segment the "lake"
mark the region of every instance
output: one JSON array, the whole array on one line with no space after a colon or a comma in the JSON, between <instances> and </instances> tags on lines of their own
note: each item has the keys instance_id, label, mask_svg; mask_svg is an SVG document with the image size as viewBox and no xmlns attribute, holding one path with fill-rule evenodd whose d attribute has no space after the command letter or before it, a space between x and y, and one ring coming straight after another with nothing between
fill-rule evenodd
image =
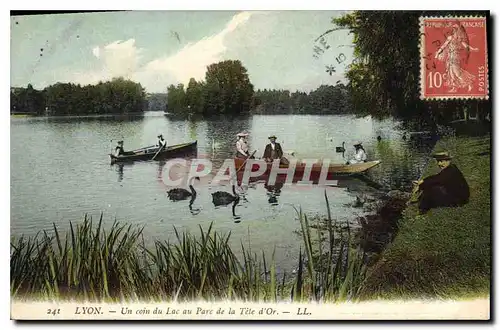
<instances>
[{"instance_id":1,"label":"lake","mask_svg":"<svg viewBox=\"0 0 500 330\"><path fill-rule=\"evenodd\" d=\"M103 117L55 118L11 118L11 235L33 235L41 230L52 231L54 222L61 230L69 229L69 222L79 223L86 213L97 220L102 212L105 226L110 226L115 219L121 222L144 227L144 239L174 240L173 227L198 234L198 224L206 228L213 220L215 229L224 233L231 232L231 242L239 251L241 242L256 252L264 251L268 256L276 247L276 260L282 270L296 266L301 237L295 233L301 228L294 207L299 207L310 216L326 214L325 189L329 199L332 215L339 222L350 221L353 226L357 225L353 220L364 211L350 206L358 195L378 193L376 189L359 179L345 180L336 187L315 186L311 187L283 186L279 192L268 191L263 183L255 182L244 188L244 197L236 207L214 207L210 194L215 191L231 191L231 186L224 184L215 186L203 181L194 184L198 195L190 210L189 201L173 202L167 199L165 183L160 179L166 162L153 161L111 165L108 154L120 138L125 141L124 148L128 150L155 144L159 133L163 133L168 145L198 140L198 157L212 158L215 166L220 166L224 159L233 157L237 133L244 130L250 131L249 142L251 151L257 149L256 157L261 157L270 134L274 134L286 153L293 151L296 158L327 158L334 162L344 163L353 151L352 143L357 140L362 141L369 159L380 159L382 163L368 172L367 176L386 190L403 187L419 177L428 160L431 143L404 139L398 122L391 120L378 121L369 117L359 118L349 115L328 116L304 115L257 115L235 119L218 119L198 121L174 120L159 112L148 112L141 116L130 118ZM344 155L334 150L343 143L347 151ZM383 140L376 141L379 134Z\"/></svg>"}]
</instances>

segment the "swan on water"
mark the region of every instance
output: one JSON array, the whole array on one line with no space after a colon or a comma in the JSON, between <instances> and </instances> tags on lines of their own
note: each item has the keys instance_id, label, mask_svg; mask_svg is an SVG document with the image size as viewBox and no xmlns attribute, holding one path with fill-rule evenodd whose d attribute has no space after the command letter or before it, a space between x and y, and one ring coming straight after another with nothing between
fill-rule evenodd
<instances>
[{"instance_id":1,"label":"swan on water","mask_svg":"<svg viewBox=\"0 0 500 330\"><path fill-rule=\"evenodd\" d=\"M240 198L235 189L235 185L233 183L232 188L232 189L234 196L229 193L224 191L217 191L213 193L212 192L212 196L213 204L216 206L223 205L227 205L233 202L237 202Z\"/></svg>"},{"instance_id":2,"label":"swan on water","mask_svg":"<svg viewBox=\"0 0 500 330\"><path fill-rule=\"evenodd\" d=\"M184 200L188 198L193 196L194 198L196 195L196 191L193 186L192 183L189 184L190 192L186 189L182 188L174 188L168 191L167 193L170 200L175 201ZM200 177L195 177L191 178L190 182L194 179L200 181Z\"/></svg>"}]
</instances>

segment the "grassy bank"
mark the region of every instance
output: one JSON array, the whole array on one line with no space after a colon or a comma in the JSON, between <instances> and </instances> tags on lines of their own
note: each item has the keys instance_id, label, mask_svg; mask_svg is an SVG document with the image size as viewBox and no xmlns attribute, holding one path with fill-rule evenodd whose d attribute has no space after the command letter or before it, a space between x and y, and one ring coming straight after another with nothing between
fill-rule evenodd
<instances>
[{"instance_id":1,"label":"grassy bank","mask_svg":"<svg viewBox=\"0 0 500 330\"><path fill-rule=\"evenodd\" d=\"M438 141L434 151L449 150L454 157L453 162L460 168L469 184L471 193L470 202L464 207L431 209L426 215L419 215L414 204L405 210L399 224L399 231L391 246L385 250L380 259L367 273L367 277L360 292L360 299L387 298L409 298L438 297L459 299L474 296L485 296L489 294L490 286L491 254L490 237L491 233L490 174L490 137L455 137ZM424 176L435 173L438 169L435 163L432 159Z\"/></svg>"},{"instance_id":2,"label":"grassy bank","mask_svg":"<svg viewBox=\"0 0 500 330\"><path fill-rule=\"evenodd\" d=\"M335 221L328 217L327 238L323 245L321 239L315 241L322 233L313 229L306 215L297 209L303 242L296 273L278 276L274 256L270 257L242 245L243 260L238 260L229 244L229 234L214 233L211 225L204 230L201 226L199 235L176 232L176 242L155 241L152 250L145 247L141 229L115 223L107 231L103 227L102 216L97 224L87 217L63 236L54 225L54 234L42 233L37 237L12 239L11 247L11 296L15 299L86 299L103 301L128 300L182 301L195 299L218 300L235 299L249 301L341 301L354 296L363 277L363 268L361 252L351 247L348 237L338 237L334 231Z\"/></svg>"}]
</instances>

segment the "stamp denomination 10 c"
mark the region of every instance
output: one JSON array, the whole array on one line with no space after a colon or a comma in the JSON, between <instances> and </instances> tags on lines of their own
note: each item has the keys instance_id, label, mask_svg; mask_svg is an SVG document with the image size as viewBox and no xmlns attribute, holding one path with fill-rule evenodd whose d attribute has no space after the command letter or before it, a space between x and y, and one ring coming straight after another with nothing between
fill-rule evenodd
<instances>
[{"instance_id":1,"label":"stamp denomination 10 c","mask_svg":"<svg viewBox=\"0 0 500 330\"><path fill-rule=\"evenodd\" d=\"M420 17L420 99L488 99L489 94L488 73L488 62L486 18L482 17Z\"/></svg>"}]
</instances>

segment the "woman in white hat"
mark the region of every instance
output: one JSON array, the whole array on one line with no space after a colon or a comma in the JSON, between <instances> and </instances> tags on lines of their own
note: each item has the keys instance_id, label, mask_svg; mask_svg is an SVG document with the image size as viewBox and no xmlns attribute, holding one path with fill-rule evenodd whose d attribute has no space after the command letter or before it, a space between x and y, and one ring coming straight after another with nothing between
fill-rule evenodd
<instances>
[{"instance_id":1,"label":"woman in white hat","mask_svg":"<svg viewBox=\"0 0 500 330\"><path fill-rule=\"evenodd\" d=\"M248 145L246 138L249 134L246 132L241 132L237 134L238 139L236 143L236 157L239 158L248 158L249 155L248 150L249 150Z\"/></svg>"},{"instance_id":2,"label":"woman in white hat","mask_svg":"<svg viewBox=\"0 0 500 330\"><path fill-rule=\"evenodd\" d=\"M359 163L366 162L367 158L367 154L362 145L362 142L358 141L353 144L355 151L354 159L349 160L347 163L348 164L354 164Z\"/></svg>"}]
</instances>

